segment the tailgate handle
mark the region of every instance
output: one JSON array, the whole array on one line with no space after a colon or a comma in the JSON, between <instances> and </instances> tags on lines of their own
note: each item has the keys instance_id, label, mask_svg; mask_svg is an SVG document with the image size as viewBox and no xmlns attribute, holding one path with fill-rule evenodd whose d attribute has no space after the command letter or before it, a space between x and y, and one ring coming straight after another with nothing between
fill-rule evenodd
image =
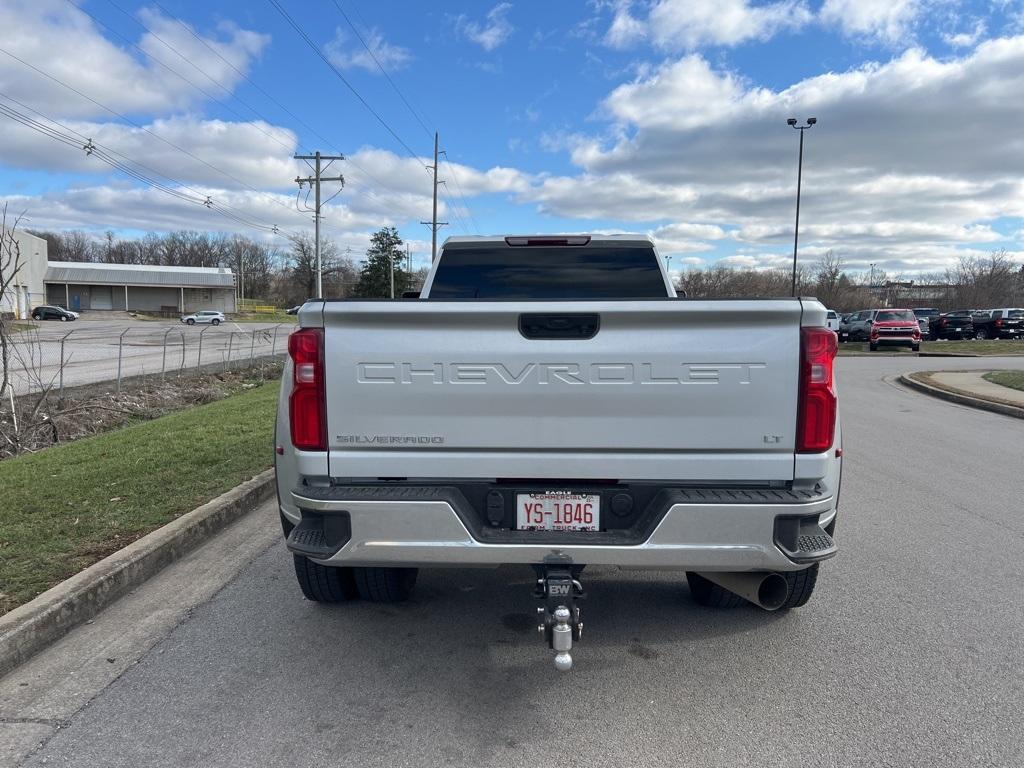
<instances>
[{"instance_id":1,"label":"tailgate handle","mask_svg":"<svg viewBox=\"0 0 1024 768\"><path fill-rule=\"evenodd\" d=\"M519 331L526 339L591 339L598 333L600 326L600 314L591 313L550 314L531 313L519 315Z\"/></svg>"}]
</instances>

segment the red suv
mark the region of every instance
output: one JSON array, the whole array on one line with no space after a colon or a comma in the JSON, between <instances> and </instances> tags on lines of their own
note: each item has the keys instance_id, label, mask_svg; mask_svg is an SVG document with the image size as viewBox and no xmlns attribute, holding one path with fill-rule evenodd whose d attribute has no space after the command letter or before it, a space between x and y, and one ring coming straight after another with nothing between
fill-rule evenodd
<instances>
[{"instance_id":1,"label":"red suv","mask_svg":"<svg viewBox=\"0 0 1024 768\"><path fill-rule=\"evenodd\" d=\"M880 345L901 346L910 346L913 351L919 351L920 347L921 335L920 327L915 313L910 309L880 309L874 311L874 315L870 326L869 347L871 351L876 351Z\"/></svg>"}]
</instances>

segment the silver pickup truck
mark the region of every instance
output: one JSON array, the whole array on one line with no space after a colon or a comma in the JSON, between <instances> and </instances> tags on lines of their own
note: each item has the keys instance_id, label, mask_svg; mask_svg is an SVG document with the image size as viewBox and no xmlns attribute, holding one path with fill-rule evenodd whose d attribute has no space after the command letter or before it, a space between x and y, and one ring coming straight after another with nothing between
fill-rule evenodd
<instances>
[{"instance_id":1,"label":"silver pickup truck","mask_svg":"<svg viewBox=\"0 0 1024 768\"><path fill-rule=\"evenodd\" d=\"M535 571L540 633L554 651L557 669L571 667L570 647L581 635L582 571L587 564L685 571L692 597L701 605L728 608L747 600L768 611L800 607L811 598L821 561L833 556L842 451L833 369L837 335L826 327L826 310L816 299L690 300L677 296L652 240L642 236L460 237L446 240L419 296L398 300L318 300L305 303L290 342L277 419L276 469L280 510L299 585L306 598L320 602L405 600L421 567L475 567L520 564Z\"/></svg>"}]
</instances>

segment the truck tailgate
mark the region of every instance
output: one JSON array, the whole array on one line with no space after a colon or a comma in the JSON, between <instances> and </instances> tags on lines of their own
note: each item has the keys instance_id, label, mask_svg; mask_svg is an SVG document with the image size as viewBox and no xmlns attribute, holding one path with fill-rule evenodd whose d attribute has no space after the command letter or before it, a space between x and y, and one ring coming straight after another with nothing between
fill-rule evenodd
<instances>
[{"instance_id":1,"label":"truck tailgate","mask_svg":"<svg viewBox=\"0 0 1024 768\"><path fill-rule=\"evenodd\" d=\"M801 308L797 300L562 302L425 302L328 302L324 304L329 470L334 477L647 479L691 482L782 481L793 479ZM597 318L599 325L591 338L528 338L519 328L522 317L551 319Z\"/></svg>"}]
</instances>

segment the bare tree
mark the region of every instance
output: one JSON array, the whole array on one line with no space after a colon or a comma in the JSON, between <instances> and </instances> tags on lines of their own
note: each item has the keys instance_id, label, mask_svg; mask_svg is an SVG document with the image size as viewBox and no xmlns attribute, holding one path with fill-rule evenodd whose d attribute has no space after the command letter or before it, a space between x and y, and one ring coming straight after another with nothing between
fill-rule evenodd
<instances>
[{"instance_id":1,"label":"bare tree","mask_svg":"<svg viewBox=\"0 0 1024 768\"><path fill-rule=\"evenodd\" d=\"M6 203L0 211L0 360L2 360L2 379L0 379L0 397L8 394L7 389L10 385L10 362L12 343L11 335L12 331L11 324L4 307L9 306L13 312L19 300L16 290L15 280L22 266L20 247L16 235L21 216L16 216L8 226L8 212Z\"/></svg>"},{"instance_id":2,"label":"bare tree","mask_svg":"<svg viewBox=\"0 0 1024 768\"><path fill-rule=\"evenodd\" d=\"M837 255L830 249L812 266L811 273L814 279L816 297L829 308L836 305L839 298L840 286L840 280L843 274L843 262L841 257Z\"/></svg>"}]
</instances>

